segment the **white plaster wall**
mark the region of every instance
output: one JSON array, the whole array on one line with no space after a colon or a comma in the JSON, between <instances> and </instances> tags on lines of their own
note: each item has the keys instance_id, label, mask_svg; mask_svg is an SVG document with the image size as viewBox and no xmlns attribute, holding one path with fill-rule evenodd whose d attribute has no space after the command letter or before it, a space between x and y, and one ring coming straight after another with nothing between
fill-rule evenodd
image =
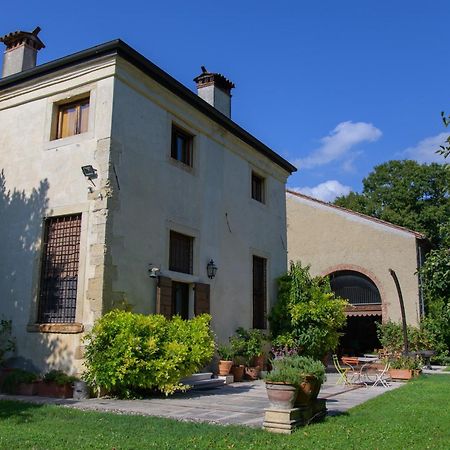
<instances>
[{"instance_id":1,"label":"white plaster wall","mask_svg":"<svg viewBox=\"0 0 450 450\"><path fill-rule=\"evenodd\" d=\"M160 267L162 274L184 282L210 282L206 274L206 264L212 257L219 268L215 279L211 281L211 311L213 318L213 328L221 340L227 339L237 326L252 327L252 254L268 257L268 300L271 305L275 300L275 278L286 271L285 181L288 173L230 134L126 63L122 63L115 83L112 140L112 157L119 180L120 192L116 188L111 212L112 222L111 250L114 279L113 284L113 296L123 296L138 312L150 313L155 311L156 282L149 278L147 270L149 262ZM194 236L194 275L177 274L168 270L169 229ZM194 162L192 170L170 158L170 143L172 122L194 135ZM267 201L265 205L251 199L250 181L252 168L266 177Z\"/></svg>"},{"instance_id":2,"label":"white plaster wall","mask_svg":"<svg viewBox=\"0 0 450 450\"><path fill-rule=\"evenodd\" d=\"M98 312L98 301L89 303L87 292L90 278L95 277L96 262L92 260L91 246L104 242L104 233L98 225L105 202L97 198L99 190L88 196L88 184L80 169L82 165L91 164L99 170L99 177L95 182L98 188L104 186L107 176L113 85L113 67L111 61L98 61L85 66L65 71L0 92L0 168L5 178L4 192L0 200L0 316L13 321L13 334L17 342L16 356L22 358L18 361L42 370L50 366L63 368L72 372L79 372L81 368L79 349L81 334L71 334L28 332L26 326L35 323L37 311L36 301L40 262L42 225L45 216L82 212L82 235L77 306L77 321L89 327ZM87 92L91 92L91 103L89 129L88 133L59 140L50 140L53 104Z\"/></svg>"},{"instance_id":3,"label":"white plaster wall","mask_svg":"<svg viewBox=\"0 0 450 450\"><path fill-rule=\"evenodd\" d=\"M287 193L287 209L288 259L295 261L300 260L304 265L310 264L313 275L324 275L336 270L350 269L355 270L362 269L377 285L381 293L383 305L383 320L401 321L401 317L398 297L394 282L387 269L392 268L398 276L405 303L405 309L408 323L416 325L419 318L419 287L417 273L416 237L411 233L390 227L323 204Z\"/></svg>"}]
</instances>

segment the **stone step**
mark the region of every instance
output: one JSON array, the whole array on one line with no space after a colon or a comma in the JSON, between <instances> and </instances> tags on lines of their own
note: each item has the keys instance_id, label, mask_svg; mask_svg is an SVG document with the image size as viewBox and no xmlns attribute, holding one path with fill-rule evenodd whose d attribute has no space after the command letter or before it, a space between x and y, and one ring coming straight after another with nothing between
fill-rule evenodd
<instances>
[{"instance_id":1,"label":"stone step","mask_svg":"<svg viewBox=\"0 0 450 450\"><path fill-rule=\"evenodd\" d=\"M202 373L196 373L188 377L182 379L180 383L193 385L197 382L212 379L214 373L210 372L204 372Z\"/></svg>"},{"instance_id":2,"label":"stone step","mask_svg":"<svg viewBox=\"0 0 450 450\"><path fill-rule=\"evenodd\" d=\"M210 378L212 379L203 380L190 384L194 390L211 389L225 385L225 381L217 378Z\"/></svg>"}]
</instances>

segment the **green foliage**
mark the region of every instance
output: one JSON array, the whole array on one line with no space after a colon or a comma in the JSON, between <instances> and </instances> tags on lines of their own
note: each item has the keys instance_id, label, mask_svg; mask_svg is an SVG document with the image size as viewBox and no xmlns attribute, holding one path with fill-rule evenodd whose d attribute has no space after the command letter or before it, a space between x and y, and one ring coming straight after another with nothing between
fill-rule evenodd
<instances>
[{"instance_id":1,"label":"green foliage","mask_svg":"<svg viewBox=\"0 0 450 450\"><path fill-rule=\"evenodd\" d=\"M234 357L241 357L247 366L251 364L251 359L262 354L263 350L263 343L268 339L260 329L251 329L247 330L241 327L239 327L236 332L230 339L230 344Z\"/></svg>"},{"instance_id":2,"label":"green foliage","mask_svg":"<svg viewBox=\"0 0 450 450\"><path fill-rule=\"evenodd\" d=\"M8 373L4 379L1 387L4 392L11 394L15 394L17 388L19 384L24 383L31 383L37 380L38 376L34 373L20 369L14 369Z\"/></svg>"},{"instance_id":3,"label":"green foliage","mask_svg":"<svg viewBox=\"0 0 450 450\"><path fill-rule=\"evenodd\" d=\"M313 358L296 355L291 356L286 356L272 361L273 370L265 376L265 381L282 382L295 385L301 384L304 380L306 376L312 376L318 379L321 385L325 380L325 367L321 362L313 359Z\"/></svg>"},{"instance_id":4,"label":"green foliage","mask_svg":"<svg viewBox=\"0 0 450 450\"><path fill-rule=\"evenodd\" d=\"M79 380L78 379L78 378L74 376L67 375L67 374L60 370L51 370L44 375L43 380L45 382L50 383L48 382L53 382L59 385L64 385L68 383L72 383Z\"/></svg>"},{"instance_id":5,"label":"green foliage","mask_svg":"<svg viewBox=\"0 0 450 450\"><path fill-rule=\"evenodd\" d=\"M344 311L347 301L337 298L331 290L328 278L318 277L311 277L309 273L309 266L303 268L300 262L295 263L291 262L289 272L278 279L278 297L277 302L274 306L269 317L274 338L273 345L277 348L284 348L288 351L294 349L300 354L320 359L328 352L336 349L339 339L339 330L345 325L346 319Z\"/></svg>"},{"instance_id":6,"label":"green foliage","mask_svg":"<svg viewBox=\"0 0 450 450\"><path fill-rule=\"evenodd\" d=\"M9 352L13 351L15 348L15 342L12 336L12 322L9 320L1 319L0 322L0 367L4 361L5 355Z\"/></svg>"},{"instance_id":7,"label":"green foliage","mask_svg":"<svg viewBox=\"0 0 450 450\"><path fill-rule=\"evenodd\" d=\"M191 375L209 362L215 352L215 344L209 325L211 318L208 314L198 316L190 320L182 320L178 315L169 320L161 315L144 315L118 310L113 310L99 319L95 324L93 329L86 337L86 381L94 386L101 387L120 397L132 397L148 390L159 390L167 395L186 388L180 382L181 378Z\"/></svg>"},{"instance_id":8,"label":"green foliage","mask_svg":"<svg viewBox=\"0 0 450 450\"><path fill-rule=\"evenodd\" d=\"M221 360L228 361L232 361L234 356L234 352L231 346L232 345L219 345L218 348L218 353Z\"/></svg>"},{"instance_id":9,"label":"green foliage","mask_svg":"<svg viewBox=\"0 0 450 450\"><path fill-rule=\"evenodd\" d=\"M446 158L450 155L450 136L448 136L446 140L444 145L441 145L439 151L438 149L436 153L443 155L445 159ZM441 117L445 127L447 127L450 123L450 116L446 116L445 112L441 112Z\"/></svg>"},{"instance_id":10,"label":"green foliage","mask_svg":"<svg viewBox=\"0 0 450 450\"><path fill-rule=\"evenodd\" d=\"M422 321L420 328L409 326L407 328L407 332L410 351L433 350L436 354L432 359L438 363L446 359L448 355L448 350L441 334L443 330L449 331L434 319L427 318ZM389 321L383 324L377 323L377 334L383 348L390 354L400 354L403 350L403 333L402 324ZM448 321L449 317L440 319L444 321ZM450 309L447 314L450 316Z\"/></svg>"},{"instance_id":11,"label":"green foliage","mask_svg":"<svg viewBox=\"0 0 450 450\"><path fill-rule=\"evenodd\" d=\"M423 365L423 361L420 357L404 356L398 356L394 358L390 358L390 368L394 369L398 369L417 370L421 369Z\"/></svg>"},{"instance_id":12,"label":"green foliage","mask_svg":"<svg viewBox=\"0 0 450 450\"><path fill-rule=\"evenodd\" d=\"M450 171L446 169L445 164L422 164L409 160L397 161L393 160L376 166L373 170L363 181L363 190L361 194L355 193L340 197L335 200L335 204L341 206L424 233L436 248L441 244L443 237L441 233L443 224L447 223L450 216Z\"/></svg>"}]
</instances>

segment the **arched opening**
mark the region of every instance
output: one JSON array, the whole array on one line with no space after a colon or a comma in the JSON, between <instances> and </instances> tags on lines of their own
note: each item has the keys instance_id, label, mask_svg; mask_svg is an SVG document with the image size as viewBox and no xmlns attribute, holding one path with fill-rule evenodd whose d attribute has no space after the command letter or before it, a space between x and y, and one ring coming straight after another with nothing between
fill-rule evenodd
<instances>
[{"instance_id":1,"label":"arched opening","mask_svg":"<svg viewBox=\"0 0 450 450\"><path fill-rule=\"evenodd\" d=\"M361 355L365 353L371 353L375 348L379 348L380 344L376 332L376 322L382 322L381 297L380 293L374 282L367 276L359 272L351 270L342 270L330 274L330 282L333 292L338 296L344 298L349 301L350 305L346 308L347 320L347 324L343 331L343 335L340 340L339 351L341 354L352 355Z\"/></svg>"}]
</instances>

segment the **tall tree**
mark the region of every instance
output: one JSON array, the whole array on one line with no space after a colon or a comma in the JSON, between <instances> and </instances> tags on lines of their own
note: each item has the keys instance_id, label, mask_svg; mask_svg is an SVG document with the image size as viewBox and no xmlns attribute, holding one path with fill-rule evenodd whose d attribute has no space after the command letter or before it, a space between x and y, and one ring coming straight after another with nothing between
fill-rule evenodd
<instances>
[{"instance_id":1,"label":"tall tree","mask_svg":"<svg viewBox=\"0 0 450 450\"><path fill-rule=\"evenodd\" d=\"M363 189L361 194L352 192L346 196L337 197L335 204L382 219L407 228L424 233L435 247L439 246L445 237L442 233L443 227L450 219L450 171L446 169L445 164L420 164L411 160L393 160L377 166L363 181Z\"/></svg>"}]
</instances>

